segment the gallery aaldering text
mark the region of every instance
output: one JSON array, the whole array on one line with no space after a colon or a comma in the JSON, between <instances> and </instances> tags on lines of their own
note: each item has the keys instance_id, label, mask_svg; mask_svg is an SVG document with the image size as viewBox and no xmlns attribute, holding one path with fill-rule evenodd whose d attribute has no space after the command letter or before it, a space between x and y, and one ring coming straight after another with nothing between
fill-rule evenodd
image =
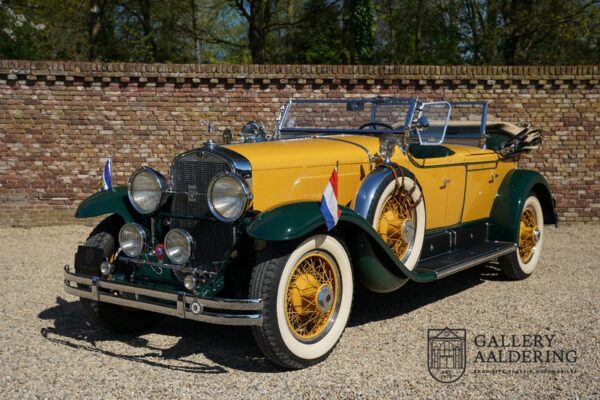
<instances>
[{"instance_id":1,"label":"gallery aaldering text","mask_svg":"<svg viewBox=\"0 0 600 400\"><path fill-rule=\"evenodd\" d=\"M475 363L575 363L577 360L577 351L573 349L554 349L554 342L556 335L523 334L519 335L487 335L481 334L475 336L474 343L478 350L475 359Z\"/></svg>"}]
</instances>

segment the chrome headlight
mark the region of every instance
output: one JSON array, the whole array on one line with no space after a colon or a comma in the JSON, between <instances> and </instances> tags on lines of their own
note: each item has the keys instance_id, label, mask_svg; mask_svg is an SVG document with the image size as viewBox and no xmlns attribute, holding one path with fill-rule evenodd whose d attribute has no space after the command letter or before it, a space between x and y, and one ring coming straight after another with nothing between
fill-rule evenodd
<instances>
[{"instance_id":1,"label":"chrome headlight","mask_svg":"<svg viewBox=\"0 0 600 400\"><path fill-rule=\"evenodd\" d=\"M164 241L165 250L167 255L172 262L176 264L185 264L191 256L194 242L192 236L185 230L180 228L176 228L169 231L166 235Z\"/></svg>"},{"instance_id":2,"label":"chrome headlight","mask_svg":"<svg viewBox=\"0 0 600 400\"><path fill-rule=\"evenodd\" d=\"M129 257L136 257L142 254L147 236L146 230L140 225L136 223L130 223L124 225L119 232L119 244L122 251Z\"/></svg>"},{"instance_id":3,"label":"chrome headlight","mask_svg":"<svg viewBox=\"0 0 600 400\"><path fill-rule=\"evenodd\" d=\"M214 216L218 219L224 222L232 222L240 218L250 205L252 198L251 192L246 183L242 178L235 174L228 172L216 176L211 182L208 189L208 205Z\"/></svg>"},{"instance_id":4,"label":"chrome headlight","mask_svg":"<svg viewBox=\"0 0 600 400\"><path fill-rule=\"evenodd\" d=\"M164 204L168 185L166 179L159 173L148 167L143 167L134 173L130 179L129 184L128 195L129 199L135 210L142 214L149 214L155 211Z\"/></svg>"}]
</instances>

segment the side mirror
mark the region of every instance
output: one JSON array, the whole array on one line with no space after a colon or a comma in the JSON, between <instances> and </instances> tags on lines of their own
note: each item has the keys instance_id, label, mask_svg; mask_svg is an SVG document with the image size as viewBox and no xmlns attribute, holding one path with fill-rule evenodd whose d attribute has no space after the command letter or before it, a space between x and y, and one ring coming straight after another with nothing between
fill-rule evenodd
<instances>
[{"instance_id":1,"label":"side mirror","mask_svg":"<svg viewBox=\"0 0 600 400\"><path fill-rule=\"evenodd\" d=\"M231 144L233 140L233 136L231 130L228 128L227 128L223 131L222 136L223 142L226 144Z\"/></svg>"},{"instance_id":2,"label":"side mirror","mask_svg":"<svg viewBox=\"0 0 600 400\"><path fill-rule=\"evenodd\" d=\"M422 103L419 114L413 128L418 137L420 145L440 145L443 143L449 122L451 113L451 107L450 103L443 101L433 102Z\"/></svg>"},{"instance_id":3,"label":"side mirror","mask_svg":"<svg viewBox=\"0 0 600 400\"><path fill-rule=\"evenodd\" d=\"M428 118L423 115L422 115L417 119L416 124L416 129L421 130L429 128L430 124Z\"/></svg>"}]
</instances>

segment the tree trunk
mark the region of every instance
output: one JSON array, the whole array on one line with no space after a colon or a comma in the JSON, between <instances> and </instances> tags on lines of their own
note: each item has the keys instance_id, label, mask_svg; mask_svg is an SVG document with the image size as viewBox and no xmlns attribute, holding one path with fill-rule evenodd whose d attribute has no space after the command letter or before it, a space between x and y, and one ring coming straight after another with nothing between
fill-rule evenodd
<instances>
[{"instance_id":1,"label":"tree trunk","mask_svg":"<svg viewBox=\"0 0 600 400\"><path fill-rule=\"evenodd\" d=\"M196 0L190 0L190 3L192 15L192 32L194 40L194 47L195 59L197 64L202 64L201 51L201 42L198 31L198 13Z\"/></svg>"},{"instance_id":2,"label":"tree trunk","mask_svg":"<svg viewBox=\"0 0 600 400\"><path fill-rule=\"evenodd\" d=\"M98 0L90 0L89 29L89 50L88 57L90 61L95 61L98 54L97 48L98 46L100 33L102 25L101 20L102 11Z\"/></svg>"},{"instance_id":3,"label":"tree trunk","mask_svg":"<svg viewBox=\"0 0 600 400\"><path fill-rule=\"evenodd\" d=\"M417 15L415 27L416 32L415 37L415 59L417 64L420 64L422 61L421 45L422 37L422 0L417 0Z\"/></svg>"},{"instance_id":4,"label":"tree trunk","mask_svg":"<svg viewBox=\"0 0 600 400\"><path fill-rule=\"evenodd\" d=\"M250 51L251 53L252 63L257 64L263 64L266 62L265 51L265 47L266 41L265 34L260 31L256 25L256 21L249 21L248 31L249 45Z\"/></svg>"},{"instance_id":5,"label":"tree trunk","mask_svg":"<svg viewBox=\"0 0 600 400\"><path fill-rule=\"evenodd\" d=\"M528 54L528 46L525 42L522 32L520 31L519 20L523 20L525 15L531 15L533 10L533 4L530 2L525 2L517 0L511 0L506 6L503 11L503 16L505 24L504 33L504 62L509 65L527 64Z\"/></svg>"},{"instance_id":6,"label":"tree trunk","mask_svg":"<svg viewBox=\"0 0 600 400\"><path fill-rule=\"evenodd\" d=\"M354 64L356 60L356 56L355 52L352 22L352 14L355 7L355 0L344 0L343 5L343 42L344 48L342 53L343 55L343 60L345 64Z\"/></svg>"},{"instance_id":7,"label":"tree trunk","mask_svg":"<svg viewBox=\"0 0 600 400\"><path fill-rule=\"evenodd\" d=\"M139 0L139 2L142 20L141 23L144 37L150 40L152 51L152 60L148 61L157 61L158 57L158 48L153 34L152 23L151 0Z\"/></svg>"}]
</instances>

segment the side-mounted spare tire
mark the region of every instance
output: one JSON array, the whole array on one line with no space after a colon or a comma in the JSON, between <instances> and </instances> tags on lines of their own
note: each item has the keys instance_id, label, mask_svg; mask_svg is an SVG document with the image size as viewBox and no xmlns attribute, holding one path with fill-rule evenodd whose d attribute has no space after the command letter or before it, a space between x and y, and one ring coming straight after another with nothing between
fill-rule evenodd
<instances>
[{"instance_id":1,"label":"side-mounted spare tire","mask_svg":"<svg viewBox=\"0 0 600 400\"><path fill-rule=\"evenodd\" d=\"M128 334L144 331L156 325L163 317L159 314L145 311L126 308L112 304L94 301L89 299L81 298L80 300L83 307L93 319L102 326L116 333L124 333ZM120 217L116 215L112 215L104 220L96 226L87 239L85 243L86 246L95 247L103 249L105 258L111 261L116 257L118 249L118 232L123 223ZM100 276L100 265L98 265L96 275ZM89 270L84 273L88 274Z\"/></svg>"},{"instance_id":2,"label":"side-mounted spare tire","mask_svg":"<svg viewBox=\"0 0 600 400\"><path fill-rule=\"evenodd\" d=\"M378 188L369 207L366 218L392 250L407 269L412 270L417 266L424 240L426 223L425 204L421 190L415 178L410 172L403 170L397 175L391 174L386 177Z\"/></svg>"}]
</instances>

